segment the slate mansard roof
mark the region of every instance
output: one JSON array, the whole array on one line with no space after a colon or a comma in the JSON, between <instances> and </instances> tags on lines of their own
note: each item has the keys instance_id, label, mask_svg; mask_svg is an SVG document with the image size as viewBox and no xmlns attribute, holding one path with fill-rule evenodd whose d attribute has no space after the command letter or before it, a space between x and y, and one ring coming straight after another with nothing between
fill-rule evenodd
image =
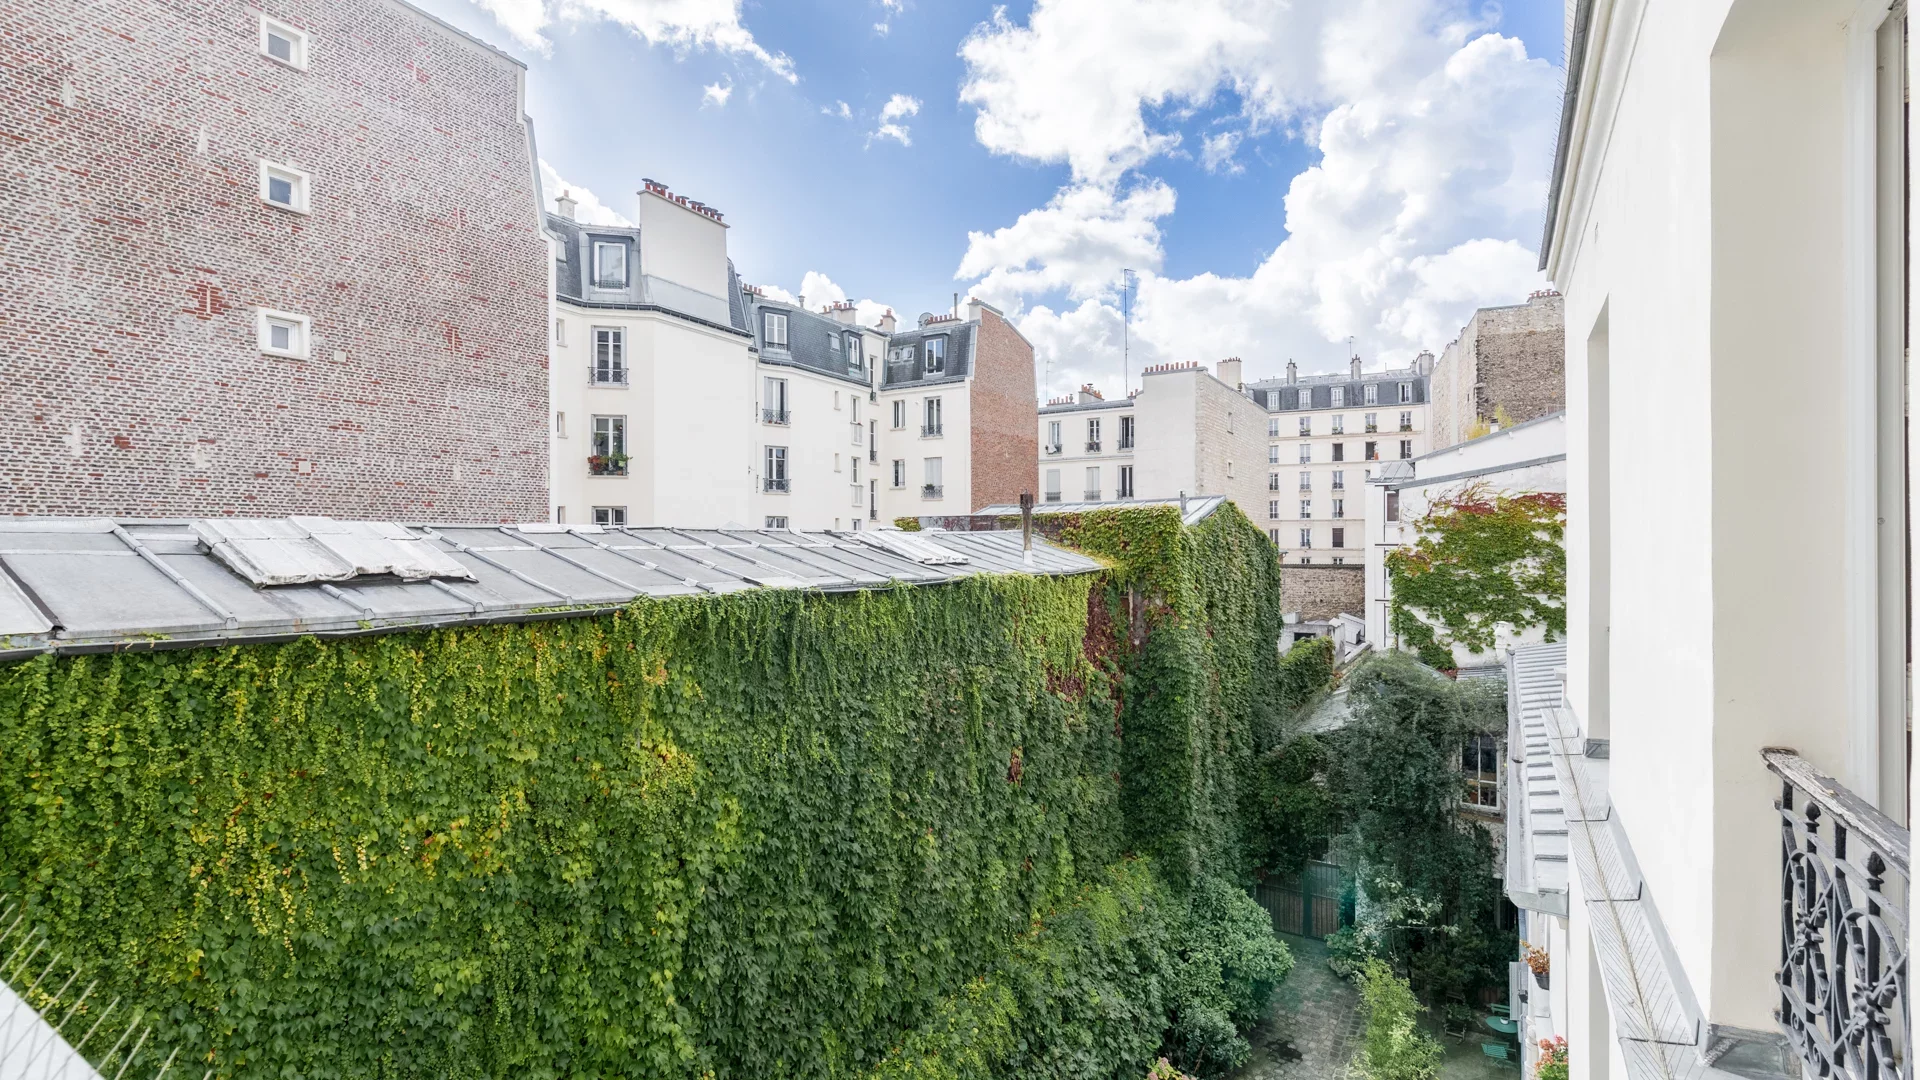
<instances>
[{"instance_id":1,"label":"slate mansard roof","mask_svg":"<svg viewBox=\"0 0 1920 1080\"><path fill-rule=\"evenodd\" d=\"M969 320L946 319L895 333L889 342L882 388L936 384L963 380L972 373L978 324ZM930 373L926 369L926 341L943 337L947 342L943 371Z\"/></svg>"},{"instance_id":2,"label":"slate mansard roof","mask_svg":"<svg viewBox=\"0 0 1920 1080\"><path fill-rule=\"evenodd\" d=\"M830 376L866 388L871 387L869 373L877 358L865 354L871 347L866 341L866 335L877 331L842 322L832 317L763 296L746 295L749 324L760 361L766 364L795 367ZM784 346L768 344L765 313L787 315L787 342ZM861 340L862 366L855 367L848 364L846 351L848 339Z\"/></svg>"},{"instance_id":3,"label":"slate mansard roof","mask_svg":"<svg viewBox=\"0 0 1920 1080\"><path fill-rule=\"evenodd\" d=\"M418 525L299 518L138 521L89 518L0 518L0 661L38 654L186 647L581 616L620 609L637 598L725 594L759 587L833 592L943 583L980 573L1067 575L1096 571L1097 561L1035 538L1031 563L1023 557L1019 532L848 532L545 525Z\"/></svg>"},{"instance_id":4,"label":"slate mansard roof","mask_svg":"<svg viewBox=\"0 0 1920 1080\"><path fill-rule=\"evenodd\" d=\"M1410 369L1364 372L1357 380L1346 374L1305 376L1290 384L1283 378L1261 380L1248 384L1247 391L1270 411L1332 408L1332 387L1343 386L1348 388L1341 408L1365 408L1364 387L1369 384L1392 388L1379 393L1379 400L1372 406L1384 409L1395 405L1428 403L1428 377ZM1399 402L1397 388L1400 383L1412 383L1413 401Z\"/></svg>"},{"instance_id":5,"label":"slate mansard roof","mask_svg":"<svg viewBox=\"0 0 1920 1080\"><path fill-rule=\"evenodd\" d=\"M575 305L613 310L664 311L710 327L744 334L748 332L747 303L732 261L728 261L727 297L716 297L647 273L640 228L631 226L588 225L552 212L545 214L546 229L559 241L562 256L556 266L556 291L558 299ZM627 248L628 288L618 296L599 289L591 297L586 294L585 279L593 240L619 242Z\"/></svg>"}]
</instances>

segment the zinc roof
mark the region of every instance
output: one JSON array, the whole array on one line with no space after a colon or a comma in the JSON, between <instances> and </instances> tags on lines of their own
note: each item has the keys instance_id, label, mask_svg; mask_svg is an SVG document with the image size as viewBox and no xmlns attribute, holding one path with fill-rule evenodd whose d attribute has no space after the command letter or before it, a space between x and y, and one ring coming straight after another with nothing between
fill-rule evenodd
<instances>
[{"instance_id":1,"label":"zinc roof","mask_svg":"<svg viewBox=\"0 0 1920 1080\"><path fill-rule=\"evenodd\" d=\"M405 525L312 518L125 521L101 518L19 518L0 520L0 660L39 654L192 646L559 617L617 609L639 598L723 594L761 587L833 592L947 582L979 573L1079 574L1099 569L1095 560L1036 539L1029 564L1017 532L852 532L535 525Z\"/></svg>"}]
</instances>

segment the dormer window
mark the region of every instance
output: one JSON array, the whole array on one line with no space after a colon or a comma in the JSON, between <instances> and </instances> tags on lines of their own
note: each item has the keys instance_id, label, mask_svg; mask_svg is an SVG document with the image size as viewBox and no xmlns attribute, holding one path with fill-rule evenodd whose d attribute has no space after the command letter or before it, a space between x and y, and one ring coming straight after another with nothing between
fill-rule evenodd
<instances>
[{"instance_id":1,"label":"dormer window","mask_svg":"<svg viewBox=\"0 0 1920 1080\"><path fill-rule=\"evenodd\" d=\"M931 374L944 372L947 339L943 337L928 338L925 342L926 371Z\"/></svg>"},{"instance_id":2,"label":"dormer window","mask_svg":"<svg viewBox=\"0 0 1920 1080\"><path fill-rule=\"evenodd\" d=\"M864 359L861 339L856 335L848 334L846 342L846 353L848 368L853 369L859 369L864 367Z\"/></svg>"},{"instance_id":3,"label":"dormer window","mask_svg":"<svg viewBox=\"0 0 1920 1080\"><path fill-rule=\"evenodd\" d=\"M764 341L767 346L785 349L788 345L788 317L784 314L767 311L764 315Z\"/></svg>"},{"instance_id":4,"label":"dormer window","mask_svg":"<svg viewBox=\"0 0 1920 1080\"><path fill-rule=\"evenodd\" d=\"M1298 397L1297 408L1303 410L1312 408L1311 399L1311 391L1303 388L1297 392Z\"/></svg>"},{"instance_id":5,"label":"dormer window","mask_svg":"<svg viewBox=\"0 0 1920 1080\"><path fill-rule=\"evenodd\" d=\"M1370 405L1378 404L1378 384L1370 383L1365 385L1364 390L1364 396L1365 404Z\"/></svg>"},{"instance_id":6,"label":"dormer window","mask_svg":"<svg viewBox=\"0 0 1920 1080\"><path fill-rule=\"evenodd\" d=\"M596 241L593 245L593 287L604 289L626 289L628 284L627 250L624 244L616 242Z\"/></svg>"},{"instance_id":7,"label":"dormer window","mask_svg":"<svg viewBox=\"0 0 1920 1080\"><path fill-rule=\"evenodd\" d=\"M1400 403L1411 403L1413 400L1413 387L1411 383L1403 382L1398 385Z\"/></svg>"}]
</instances>

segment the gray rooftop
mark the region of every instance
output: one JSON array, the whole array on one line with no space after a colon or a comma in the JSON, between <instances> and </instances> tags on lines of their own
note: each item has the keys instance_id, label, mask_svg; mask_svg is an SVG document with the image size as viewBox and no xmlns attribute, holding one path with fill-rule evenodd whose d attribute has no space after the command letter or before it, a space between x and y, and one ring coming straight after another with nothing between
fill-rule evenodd
<instances>
[{"instance_id":1,"label":"gray rooftop","mask_svg":"<svg viewBox=\"0 0 1920 1080\"><path fill-rule=\"evenodd\" d=\"M1332 387L1347 386L1342 409L1386 409L1428 402L1428 377L1410 368L1362 373L1359 379L1345 373L1301 377L1290 383L1284 378L1263 379L1247 384L1247 392L1270 411L1292 411L1332 408ZM1372 404L1365 403L1364 388L1369 384L1392 387L1377 392L1378 400ZM1399 383L1411 383L1413 401L1399 402L1397 388Z\"/></svg>"},{"instance_id":2,"label":"gray rooftop","mask_svg":"<svg viewBox=\"0 0 1920 1080\"><path fill-rule=\"evenodd\" d=\"M0 660L38 654L204 645L560 617L619 609L638 597L693 596L768 587L833 592L946 582L981 573L1079 574L1099 569L1094 560L1036 539L1031 567L1024 562L1019 532L817 532L536 525L403 525L313 518L126 521L98 518L0 518Z\"/></svg>"},{"instance_id":3,"label":"gray rooftop","mask_svg":"<svg viewBox=\"0 0 1920 1080\"><path fill-rule=\"evenodd\" d=\"M737 274L728 260L727 296L714 296L647 272L641 229L634 226L591 225L554 213L545 214L546 229L560 244L560 259L556 266L557 298L576 305L614 310L661 311L715 328L746 334L746 306ZM586 289L584 280L594 241L615 242L627 248L628 285L622 290Z\"/></svg>"},{"instance_id":4,"label":"gray rooftop","mask_svg":"<svg viewBox=\"0 0 1920 1080\"><path fill-rule=\"evenodd\" d=\"M1075 401L1043 404L1038 411L1041 415L1123 408L1129 407L1135 404L1134 398L1127 397L1114 400L1097 400L1086 402Z\"/></svg>"},{"instance_id":5,"label":"gray rooftop","mask_svg":"<svg viewBox=\"0 0 1920 1080\"><path fill-rule=\"evenodd\" d=\"M763 363L796 367L823 374L863 387L871 387L869 371L876 358L866 355L868 329L788 303L750 294L747 299L758 356ZM769 312L787 316L786 345L770 345L767 341L765 315ZM858 348L861 362L857 367L849 362L851 348ZM857 347L849 344L854 341L861 342Z\"/></svg>"},{"instance_id":6,"label":"gray rooftop","mask_svg":"<svg viewBox=\"0 0 1920 1080\"><path fill-rule=\"evenodd\" d=\"M895 333L890 340L882 388L956 381L972 374L977 324L965 319L946 319ZM927 371L927 341L934 338L945 339L945 361L940 371Z\"/></svg>"}]
</instances>

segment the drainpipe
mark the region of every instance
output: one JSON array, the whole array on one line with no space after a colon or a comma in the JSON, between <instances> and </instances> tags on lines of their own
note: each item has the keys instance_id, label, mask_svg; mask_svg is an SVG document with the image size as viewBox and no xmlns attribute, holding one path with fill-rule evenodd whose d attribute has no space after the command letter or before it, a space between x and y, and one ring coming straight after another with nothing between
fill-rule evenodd
<instances>
[{"instance_id":1,"label":"drainpipe","mask_svg":"<svg viewBox=\"0 0 1920 1080\"><path fill-rule=\"evenodd\" d=\"M1032 544L1033 510L1034 498L1031 493L1021 493L1019 501L1021 510L1023 541L1023 564L1030 569L1033 565Z\"/></svg>"}]
</instances>

